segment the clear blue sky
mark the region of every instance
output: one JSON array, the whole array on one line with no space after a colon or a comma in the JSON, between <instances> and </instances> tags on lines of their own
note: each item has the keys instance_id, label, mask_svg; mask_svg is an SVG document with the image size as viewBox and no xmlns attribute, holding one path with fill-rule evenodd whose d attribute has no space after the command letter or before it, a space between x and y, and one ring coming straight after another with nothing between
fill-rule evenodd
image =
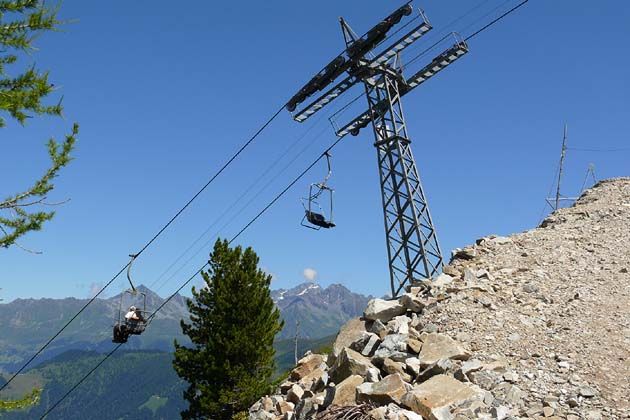
<instances>
[{"instance_id":1,"label":"clear blue sky","mask_svg":"<svg viewBox=\"0 0 630 420\"><path fill-rule=\"evenodd\" d=\"M51 69L51 78L64 96L66 120L34 119L27 126L2 129L1 193L5 196L29 185L47 164L43 142L51 135L61 137L76 120L82 125L74 162L61 175L51 201L72 199L42 231L23 238L24 246L43 251L43 255L31 255L15 248L0 251L0 298L88 296L92 287L104 283L127 261L127 254L137 251L257 128L343 47L337 17L344 16L359 34L399 6L400 2L331 1L307 2L191 2L184 9L171 2L93 2L65 0L60 16L78 21L65 27L65 32L42 36L33 58L39 67ZM470 42L470 54L403 99L417 162L444 253L492 233L507 234L533 228L539 219L559 156L563 123L569 123L569 147L589 149L627 149L630 120L627 48L630 43L630 3L624 1L534 0ZM339 282L356 291L380 295L389 290L378 174L371 130L366 130L358 137L347 137L334 151L332 185L336 190L336 229L316 232L298 226L303 212L298 198L325 175L324 165L318 166L239 239L240 244L253 246L267 270L276 276L273 287L291 287L304 280L303 269L313 268L321 285ZM219 228L236 214L234 220L219 234L230 237L335 138L325 118L299 125L285 111L248 151L135 263L135 281L155 286L163 296L169 294L204 262ZM503 1L426 0L413 3L427 12L436 32L403 57L411 58L447 30L462 30L465 36L497 15L498 11L476 21ZM598 178L630 175L630 151L612 152L568 151L563 191L567 195L578 193L589 162L595 164ZM160 278L164 270L255 181L254 192L266 188L241 214L236 213L255 194L251 192L174 267L181 271ZM448 24L481 2L481 7L452 26ZM121 277L106 294L116 294L126 285ZM263 177L266 168L284 154L279 164Z\"/></svg>"}]
</instances>

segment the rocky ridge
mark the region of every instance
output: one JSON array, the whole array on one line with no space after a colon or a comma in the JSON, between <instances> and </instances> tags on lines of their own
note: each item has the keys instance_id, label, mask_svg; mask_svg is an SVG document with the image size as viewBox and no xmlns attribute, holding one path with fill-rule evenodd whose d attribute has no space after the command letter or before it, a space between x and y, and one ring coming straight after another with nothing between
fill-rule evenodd
<instances>
[{"instance_id":1,"label":"rocky ridge","mask_svg":"<svg viewBox=\"0 0 630 420\"><path fill-rule=\"evenodd\" d=\"M490 236L477 240L475 245L455 250L442 275L414 286L396 300L373 299L368 304L363 317L350 320L340 331L329 355L307 354L273 396L264 397L250 409L250 420L265 419L302 420L314 418L342 418L339 410L345 408L357 419L399 420L424 419L439 420L488 419L630 419L630 312L630 177L601 181L581 197L573 207L556 211L536 229L506 237Z\"/></svg>"}]
</instances>

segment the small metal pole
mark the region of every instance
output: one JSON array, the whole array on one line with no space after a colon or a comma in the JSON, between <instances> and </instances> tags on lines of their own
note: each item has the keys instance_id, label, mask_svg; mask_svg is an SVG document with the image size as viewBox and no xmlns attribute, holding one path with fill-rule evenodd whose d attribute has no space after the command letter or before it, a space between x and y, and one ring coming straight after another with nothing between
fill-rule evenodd
<instances>
[{"instance_id":1,"label":"small metal pole","mask_svg":"<svg viewBox=\"0 0 630 420\"><path fill-rule=\"evenodd\" d=\"M567 124L565 123L564 127L563 142L562 146L560 163L559 170L557 188L554 211L558 210L559 203L561 184L562 173L563 169L563 165L565 154L566 149L567 131Z\"/></svg>"},{"instance_id":2,"label":"small metal pole","mask_svg":"<svg viewBox=\"0 0 630 420\"><path fill-rule=\"evenodd\" d=\"M294 340L294 353L295 365L297 365L298 359L298 346L299 326L299 320L296 320L296 326Z\"/></svg>"}]
</instances>

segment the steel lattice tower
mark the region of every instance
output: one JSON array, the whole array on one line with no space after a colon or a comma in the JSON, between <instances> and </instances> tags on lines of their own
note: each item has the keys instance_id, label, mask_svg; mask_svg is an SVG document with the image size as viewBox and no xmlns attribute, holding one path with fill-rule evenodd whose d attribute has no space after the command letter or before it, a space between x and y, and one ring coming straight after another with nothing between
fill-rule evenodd
<instances>
[{"instance_id":1,"label":"steel lattice tower","mask_svg":"<svg viewBox=\"0 0 630 420\"><path fill-rule=\"evenodd\" d=\"M398 83L399 75L390 68L385 67L377 79L368 79L364 81L369 106L374 116L372 123L377 154L384 215L384 219L392 296L396 296L405 285L432 277L442 269L443 261L437 237L414 158L404 116ZM383 100L387 106L384 113L373 112Z\"/></svg>"},{"instance_id":2,"label":"steel lattice tower","mask_svg":"<svg viewBox=\"0 0 630 420\"><path fill-rule=\"evenodd\" d=\"M403 74L399 53L432 29L424 13L420 10L420 23L392 44L371 58L365 56L386 39L387 32L404 17L413 13L409 2L390 15L361 37L356 36L344 20L340 19L346 50L323 69L287 103L287 109L293 113L298 104L325 87L345 72L348 76L292 116L296 121L303 122L357 83L362 82L364 86L369 108L336 132L340 138L348 134L357 135L361 129L372 123L378 162L392 296L397 296L405 286L433 277L443 269L443 260L437 237L412 151L402 106L401 97L429 79L466 53L468 49L466 43L455 36L455 43L406 80Z\"/></svg>"}]
</instances>

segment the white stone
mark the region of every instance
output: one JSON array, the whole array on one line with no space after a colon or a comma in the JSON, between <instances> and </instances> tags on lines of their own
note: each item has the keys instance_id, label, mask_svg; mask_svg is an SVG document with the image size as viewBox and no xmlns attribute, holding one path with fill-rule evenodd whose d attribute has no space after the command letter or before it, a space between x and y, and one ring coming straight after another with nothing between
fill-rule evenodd
<instances>
[{"instance_id":1,"label":"white stone","mask_svg":"<svg viewBox=\"0 0 630 420\"><path fill-rule=\"evenodd\" d=\"M385 300L377 298L369 301L364 313L364 318L370 320L379 320L384 323L386 323L396 316L404 314L406 311L405 307L397 300Z\"/></svg>"}]
</instances>

